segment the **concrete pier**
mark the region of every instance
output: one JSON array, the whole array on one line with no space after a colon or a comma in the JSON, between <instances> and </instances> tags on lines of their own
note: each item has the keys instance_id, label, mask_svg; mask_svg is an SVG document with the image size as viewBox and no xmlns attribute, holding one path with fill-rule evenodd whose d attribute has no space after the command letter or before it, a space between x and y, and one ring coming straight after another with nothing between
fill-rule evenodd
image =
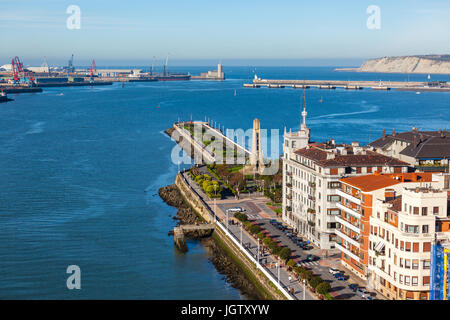
<instances>
[{"instance_id":1,"label":"concrete pier","mask_svg":"<svg viewBox=\"0 0 450 320\"><path fill-rule=\"evenodd\" d=\"M313 86L319 89L330 89L341 88L349 90L360 90L365 88L369 88L375 90L387 90L394 89L404 91L420 91L443 92L450 91L450 85L445 83L439 87L429 86L429 82L388 81L384 82L378 81L355 81L333 80L297 80L265 79L260 79L258 78L253 80L253 83L249 84L244 84L244 87L249 88L258 88L264 86L270 88L280 88L287 86L297 89L309 88Z\"/></svg>"}]
</instances>

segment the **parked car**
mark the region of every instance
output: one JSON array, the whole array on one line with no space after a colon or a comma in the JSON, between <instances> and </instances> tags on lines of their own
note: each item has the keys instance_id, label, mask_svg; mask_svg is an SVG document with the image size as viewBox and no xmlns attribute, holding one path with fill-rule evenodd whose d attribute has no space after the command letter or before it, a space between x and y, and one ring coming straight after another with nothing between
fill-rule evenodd
<instances>
[{"instance_id":1,"label":"parked car","mask_svg":"<svg viewBox=\"0 0 450 320\"><path fill-rule=\"evenodd\" d=\"M311 254L308 254L306 259L309 261L314 261L318 260L318 257Z\"/></svg>"},{"instance_id":2,"label":"parked car","mask_svg":"<svg viewBox=\"0 0 450 320\"><path fill-rule=\"evenodd\" d=\"M334 275L339 274L340 274L340 270L331 267L330 269L329 267L329 272Z\"/></svg>"},{"instance_id":3,"label":"parked car","mask_svg":"<svg viewBox=\"0 0 450 320\"><path fill-rule=\"evenodd\" d=\"M356 289L356 293L362 296L363 298L369 295L369 292L367 291L363 288L360 287Z\"/></svg>"},{"instance_id":4,"label":"parked car","mask_svg":"<svg viewBox=\"0 0 450 320\"><path fill-rule=\"evenodd\" d=\"M358 289L358 286L356 284L352 283L348 285L350 289L354 292Z\"/></svg>"},{"instance_id":5,"label":"parked car","mask_svg":"<svg viewBox=\"0 0 450 320\"><path fill-rule=\"evenodd\" d=\"M336 277L337 280L341 281L345 281L345 279L344 275L340 274L339 273Z\"/></svg>"},{"instance_id":6,"label":"parked car","mask_svg":"<svg viewBox=\"0 0 450 320\"><path fill-rule=\"evenodd\" d=\"M240 207L233 207L226 210L230 213L242 212L245 212L246 210Z\"/></svg>"},{"instance_id":7,"label":"parked car","mask_svg":"<svg viewBox=\"0 0 450 320\"><path fill-rule=\"evenodd\" d=\"M369 295L366 295L365 298L367 300L376 300L376 299Z\"/></svg>"}]
</instances>

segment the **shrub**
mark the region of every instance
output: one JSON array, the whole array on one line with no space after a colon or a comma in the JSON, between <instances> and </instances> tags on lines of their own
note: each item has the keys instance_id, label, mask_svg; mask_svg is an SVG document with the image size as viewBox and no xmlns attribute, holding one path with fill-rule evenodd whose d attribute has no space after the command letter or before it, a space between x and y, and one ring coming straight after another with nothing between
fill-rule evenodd
<instances>
[{"instance_id":1,"label":"shrub","mask_svg":"<svg viewBox=\"0 0 450 320\"><path fill-rule=\"evenodd\" d=\"M319 277L321 276L313 276L308 282L311 287L315 289L316 289L318 285L322 283L324 281Z\"/></svg>"},{"instance_id":2,"label":"shrub","mask_svg":"<svg viewBox=\"0 0 450 320\"><path fill-rule=\"evenodd\" d=\"M249 221L245 221L244 224L245 227L249 230L252 225L253 227L253 224Z\"/></svg>"},{"instance_id":3,"label":"shrub","mask_svg":"<svg viewBox=\"0 0 450 320\"><path fill-rule=\"evenodd\" d=\"M291 254L291 249L287 247L285 247L281 249L279 254L281 259L286 260L290 258Z\"/></svg>"},{"instance_id":4,"label":"shrub","mask_svg":"<svg viewBox=\"0 0 450 320\"><path fill-rule=\"evenodd\" d=\"M265 246L270 247L270 243L271 243L273 242L271 238L266 236L262 241L264 245L267 245Z\"/></svg>"},{"instance_id":5,"label":"shrub","mask_svg":"<svg viewBox=\"0 0 450 320\"><path fill-rule=\"evenodd\" d=\"M289 260L287 263L287 265L295 270L296 264L294 260L290 259Z\"/></svg>"},{"instance_id":6,"label":"shrub","mask_svg":"<svg viewBox=\"0 0 450 320\"><path fill-rule=\"evenodd\" d=\"M300 277L305 280L309 281L312 277L313 276L313 272L310 270L309 270L304 269L300 271Z\"/></svg>"},{"instance_id":7,"label":"shrub","mask_svg":"<svg viewBox=\"0 0 450 320\"><path fill-rule=\"evenodd\" d=\"M249 231L253 234L256 234L260 232L261 230L261 228L257 225L252 225L249 227Z\"/></svg>"},{"instance_id":8,"label":"shrub","mask_svg":"<svg viewBox=\"0 0 450 320\"><path fill-rule=\"evenodd\" d=\"M258 238L262 240L263 239L265 238L265 234L263 232L259 232L257 235Z\"/></svg>"},{"instance_id":9,"label":"shrub","mask_svg":"<svg viewBox=\"0 0 450 320\"><path fill-rule=\"evenodd\" d=\"M322 282L316 287L316 291L320 294L322 295L326 295L330 290L331 289L331 285L327 282Z\"/></svg>"}]
</instances>

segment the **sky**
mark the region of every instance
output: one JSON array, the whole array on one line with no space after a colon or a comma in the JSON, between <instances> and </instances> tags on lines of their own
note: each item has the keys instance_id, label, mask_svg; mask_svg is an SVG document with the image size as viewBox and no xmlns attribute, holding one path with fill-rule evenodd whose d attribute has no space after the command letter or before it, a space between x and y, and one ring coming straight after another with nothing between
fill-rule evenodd
<instances>
[{"instance_id":1,"label":"sky","mask_svg":"<svg viewBox=\"0 0 450 320\"><path fill-rule=\"evenodd\" d=\"M149 0L0 0L0 64L9 63L12 57L19 56L25 65L41 65L45 55L50 65L66 64L72 53L78 65L88 65L95 58L97 65L148 65L154 57L162 61L168 53L171 65L212 65L218 61L226 65L308 65L359 66L365 59L386 56L425 54L450 54L450 1L444 0L341 0L276 0L221 0L165 0L161 1ZM67 29L67 20L71 15L65 12L70 5L77 5L80 9L80 29ZM372 5L378 6L380 13L380 29L369 29L366 24L371 15L367 13L367 8Z\"/></svg>"}]
</instances>

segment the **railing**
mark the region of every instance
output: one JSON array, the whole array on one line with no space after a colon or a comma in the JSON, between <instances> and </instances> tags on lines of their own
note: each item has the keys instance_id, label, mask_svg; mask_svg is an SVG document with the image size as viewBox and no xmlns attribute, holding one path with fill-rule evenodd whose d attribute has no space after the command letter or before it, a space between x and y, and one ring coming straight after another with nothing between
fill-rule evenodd
<instances>
[{"instance_id":1,"label":"railing","mask_svg":"<svg viewBox=\"0 0 450 320\"><path fill-rule=\"evenodd\" d=\"M275 285L288 300L294 300L291 294L282 286L278 282L268 271L265 267L260 264L247 249L242 246L234 234L230 233L228 229L217 219L217 216L214 212L209 206L196 191L195 189L190 186L183 174L182 173L181 176L182 180L187 187L194 192L194 194L197 198L205 207L209 213L213 222L215 219L215 223L224 233L237 247L240 251L244 253L250 261L254 263L258 269L262 271L265 276ZM181 171L184 173L188 171L188 169Z\"/></svg>"}]
</instances>

